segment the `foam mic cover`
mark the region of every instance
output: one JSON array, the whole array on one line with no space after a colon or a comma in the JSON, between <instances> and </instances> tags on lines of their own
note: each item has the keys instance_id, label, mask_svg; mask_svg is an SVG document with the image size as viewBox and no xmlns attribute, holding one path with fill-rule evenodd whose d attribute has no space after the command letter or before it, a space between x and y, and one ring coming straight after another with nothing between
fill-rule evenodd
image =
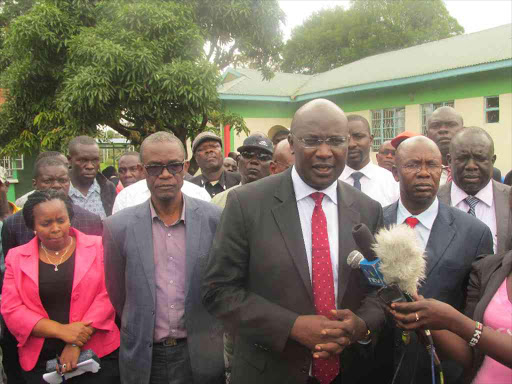
<instances>
[{"instance_id":1,"label":"foam mic cover","mask_svg":"<svg viewBox=\"0 0 512 384\"><path fill-rule=\"evenodd\" d=\"M373 235L365 224L361 223L354 226L352 230L352 234L355 242L361 251L364 257L369 261L374 261L377 257L372 247L376 241Z\"/></svg>"},{"instance_id":2,"label":"foam mic cover","mask_svg":"<svg viewBox=\"0 0 512 384\"><path fill-rule=\"evenodd\" d=\"M404 292L412 295L417 293L417 289L425 278L426 262L424 252L418 241L415 231L407 225L403 224L393 226L388 229L382 229L376 236L376 243L373 247L376 255L380 260L380 264L379 269L386 284L396 284Z\"/></svg>"}]
</instances>

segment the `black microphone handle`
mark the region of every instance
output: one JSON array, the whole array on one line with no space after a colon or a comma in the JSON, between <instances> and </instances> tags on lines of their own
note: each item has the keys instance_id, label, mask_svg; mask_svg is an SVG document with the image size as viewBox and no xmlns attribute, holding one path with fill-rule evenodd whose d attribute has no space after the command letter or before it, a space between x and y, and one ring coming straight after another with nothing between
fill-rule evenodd
<instances>
[{"instance_id":1,"label":"black microphone handle","mask_svg":"<svg viewBox=\"0 0 512 384\"><path fill-rule=\"evenodd\" d=\"M377 257L372 247L376 242L375 238L366 225L361 223L354 226L352 230L352 234L356 245L360 248L363 255L368 261L374 261Z\"/></svg>"}]
</instances>

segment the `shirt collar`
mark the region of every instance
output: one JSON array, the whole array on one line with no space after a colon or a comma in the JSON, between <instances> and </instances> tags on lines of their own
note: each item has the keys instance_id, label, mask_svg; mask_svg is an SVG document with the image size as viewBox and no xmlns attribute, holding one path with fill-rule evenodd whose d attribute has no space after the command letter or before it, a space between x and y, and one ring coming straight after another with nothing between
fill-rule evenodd
<instances>
[{"instance_id":1,"label":"shirt collar","mask_svg":"<svg viewBox=\"0 0 512 384\"><path fill-rule=\"evenodd\" d=\"M436 196L432 204L424 211L418 215L414 215L409 212L402 203L400 198L398 203L397 224L403 224L408 217L413 217L417 218L422 225L430 230L431 230L434 222L437 216L439 208L439 202Z\"/></svg>"},{"instance_id":2,"label":"shirt collar","mask_svg":"<svg viewBox=\"0 0 512 384\"><path fill-rule=\"evenodd\" d=\"M317 192L321 192L328 196L333 203L337 205L337 185L338 181L336 180L329 186L322 190L317 190L313 188L304 182L296 170L295 166L293 166L291 174L292 174L292 180L294 191L295 191L296 201L299 201L309 196L313 193Z\"/></svg>"},{"instance_id":3,"label":"shirt collar","mask_svg":"<svg viewBox=\"0 0 512 384\"><path fill-rule=\"evenodd\" d=\"M485 203L488 207L492 207L493 203L493 189L492 180L490 180L487 185L478 192L475 196L481 201ZM456 206L466 198L470 195L465 192L452 181L451 196L452 205Z\"/></svg>"},{"instance_id":4,"label":"shirt collar","mask_svg":"<svg viewBox=\"0 0 512 384\"><path fill-rule=\"evenodd\" d=\"M345 169L344 172L347 180L354 172L360 172L366 177L371 180L375 175L375 165L370 161L366 166L359 170L355 170L350 167L347 165L345 165Z\"/></svg>"},{"instance_id":5,"label":"shirt collar","mask_svg":"<svg viewBox=\"0 0 512 384\"><path fill-rule=\"evenodd\" d=\"M93 192L95 192L99 194L101 194L101 189L99 184L95 178L92 185L90 186L88 191L87 194L88 195ZM70 188L69 193L70 197L72 195L79 196L83 197L82 193L70 183Z\"/></svg>"},{"instance_id":6,"label":"shirt collar","mask_svg":"<svg viewBox=\"0 0 512 384\"><path fill-rule=\"evenodd\" d=\"M226 188L225 187L226 183L225 178L225 171L223 171L218 181L218 185L219 183L225 191ZM201 174L201 178L202 186L207 185L205 184L210 183L211 185L215 185L211 183L210 182L203 174Z\"/></svg>"},{"instance_id":7,"label":"shirt collar","mask_svg":"<svg viewBox=\"0 0 512 384\"><path fill-rule=\"evenodd\" d=\"M171 224L171 226L178 224L180 222L186 223L185 222L185 215L186 199L183 197L182 196L183 201L183 205L182 209L181 216L175 223ZM161 221L162 221L158 215L156 211L152 202L151 198L149 199L150 205L150 209L152 220L154 220L156 218Z\"/></svg>"}]
</instances>

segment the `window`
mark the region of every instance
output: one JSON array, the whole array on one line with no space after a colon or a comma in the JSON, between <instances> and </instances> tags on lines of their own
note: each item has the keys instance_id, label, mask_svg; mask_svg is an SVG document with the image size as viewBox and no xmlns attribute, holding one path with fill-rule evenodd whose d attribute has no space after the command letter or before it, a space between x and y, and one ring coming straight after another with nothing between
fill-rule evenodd
<instances>
[{"instance_id":1,"label":"window","mask_svg":"<svg viewBox=\"0 0 512 384\"><path fill-rule=\"evenodd\" d=\"M485 97L485 122L488 123L498 123L499 121L499 96L492 96L490 97Z\"/></svg>"},{"instance_id":2,"label":"window","mask_svg":"<svg viewBox=\"0 0 512 384\"><path fill-rule=\"evenodd\" d=\"M12 177L12 171L15 170L23 170L24 168L24 162L23 155L20 155L22 156L16 158L6 157L0 158L0 166L4 167L8 172L8 177Z\"/></svg>"},{"instance_id":3,"label":"window","mask_svg":"<svg viewBox=\"0 0 512 384\"><path fill-rule=\"evenodd\" d=\"M427 121L430 115L437 109L444 106L454 107L454 101L452 100L453 101L448 101L436 103L424 104L422 106L422 131L424 135L427 135Z\"/></svg>"},{"instance_id":4,"label":"window","mask_svg":"<svg viewBox=\"0 0 512 384\"><path fill-rule=\"evenodd\" d=\"M373 146L373 151L378 151L379 148L384 141L390 140L400 133L404 131L405 121L405 107L400 107L398 108L384 109L371 111L372 115L372 119L371 123L372 129L372 133L374 137Z\"/></svg>"}]
</instances>

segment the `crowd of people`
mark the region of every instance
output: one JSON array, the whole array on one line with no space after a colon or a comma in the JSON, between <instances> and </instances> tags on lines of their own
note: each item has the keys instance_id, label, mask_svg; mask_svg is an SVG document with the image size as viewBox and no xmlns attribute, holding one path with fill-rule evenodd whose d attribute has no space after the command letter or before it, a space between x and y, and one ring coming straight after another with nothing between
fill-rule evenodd
<instances>
[{"instance_id":1,"label":"crowd of people","mask_svg":"<svg viewBox=\"0 0 512 384\"><path fill-rule=\"evenodd\" d=\"M464 127L463 118L453 107L441 107L428 116L426 137L407 130L380 145L374 165L370 152L374 141L369 122L361 115L346 115L336 104L321 98L303 105L295 114L289 130L284 128L270 134L254 133L224 159L221 138L211 132L200 133L191 144L192 155L200 170L191 176L184 143L169 132L157 132L145 138L138 152L124 152L116 166L100 171L100 150L94 138L82 136L71 139L66 152L43 152L34 160L33 190L12 203L7 200L7 172L0 167L0 195L2 270L2 364L8 384L40 383L50 360L56 359L59 375L75 374L82 352L92 350L99 360L100 370L67 378L69 383L177 384L204 383L261 384L432 383L432 362L419 330L430 328L442 366L444 383L506 384L512 381L512 193L495 167L494 141L482 127ZM395 225L411 226L426 260L425 276L413 302L386 304L362 273L346 264L349 253L359 248L351 229L364 223L372 234Z\"/></svg>"}]
</instances>

